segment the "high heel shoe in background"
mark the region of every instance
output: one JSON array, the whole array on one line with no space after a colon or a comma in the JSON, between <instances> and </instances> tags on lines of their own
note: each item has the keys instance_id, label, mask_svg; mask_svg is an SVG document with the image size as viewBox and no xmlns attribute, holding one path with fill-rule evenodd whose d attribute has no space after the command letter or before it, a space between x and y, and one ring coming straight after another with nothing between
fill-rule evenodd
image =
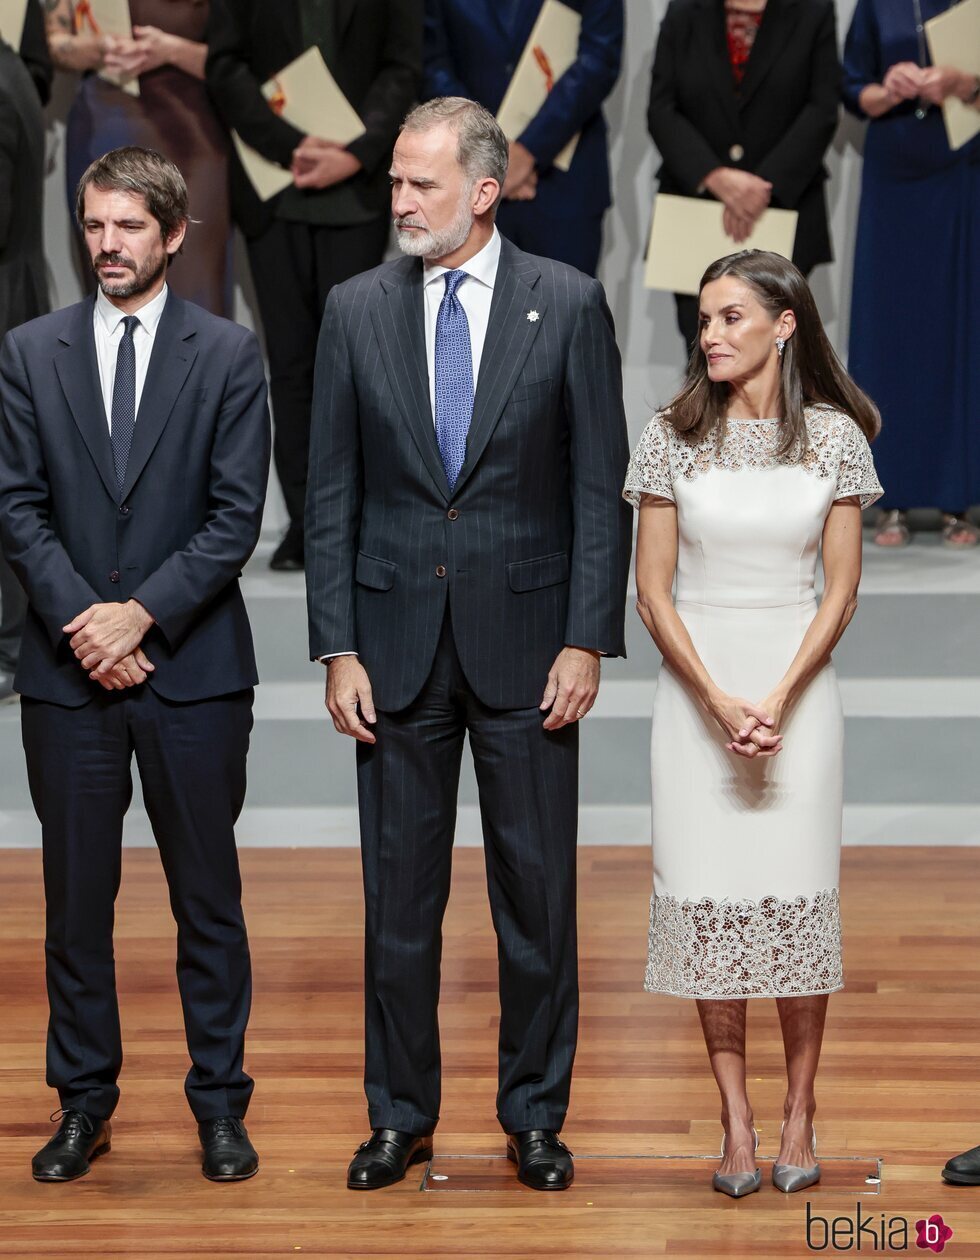
<instances>
[{"instance_id":1,"label":"high heel shoe in background","mask_svg":"<svg viewBox=\"0 0 980 1260\"><path fill-rule=\"evenodd\" d=\"M734 1198L743 1197L759 1190L761 1186L761 1170L756 1168L754 1172L744 1172L725 1174L716 1171L713 1176L713 1188ZM757 1151L759 1143L758 1133L753 1127L754 1143L754 1150ZM721 1147L721 1157L724 1158L725 1150L725 1137L723 1137Z\"/></svg>"}]
</instances>

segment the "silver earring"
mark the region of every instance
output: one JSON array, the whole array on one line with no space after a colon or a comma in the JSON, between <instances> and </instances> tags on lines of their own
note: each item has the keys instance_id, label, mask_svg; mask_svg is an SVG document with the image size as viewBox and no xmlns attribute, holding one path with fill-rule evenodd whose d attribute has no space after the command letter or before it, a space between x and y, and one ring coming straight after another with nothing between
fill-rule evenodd
<instances>
[{"instance_id":1,"label":"silver earring","mask_svg":"<svg viewBox=\"0 0 980 1260\"><path fill-rule=\"evenodd\" d=\"M779 336L776 340L776 345L779 357L782 357L785 349L786 343L785 339Z\"/></svg>"}]
</instances>

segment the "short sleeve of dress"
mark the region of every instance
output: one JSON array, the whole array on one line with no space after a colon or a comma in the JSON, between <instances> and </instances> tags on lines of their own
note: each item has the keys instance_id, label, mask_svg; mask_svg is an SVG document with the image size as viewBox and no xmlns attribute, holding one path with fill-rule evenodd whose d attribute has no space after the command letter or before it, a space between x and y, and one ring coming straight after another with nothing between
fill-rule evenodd
<instances>
[{"instance_id":1,"label":"short sleeve of dress","mask_svg":"<svg viewBox=\"0 0 980 1260\"><path fill-rule=\"evenodd\" d=\"M674 502L670 461L670 437L668 424L661 413L657 413L647 425L630 458L622 496L635 507L639 507L643 493L659 496Z\"/></svg>"},{"instance_id":2,"label":"short sleeve of dress","mask_svg":"<svg viewBox=\"0 0 980 1260\"><path fill-rule=\"evenodd\" d=\"M867 439L857 424L848 416L842 432L840 459L835 499L859 496L861 509L867 508L882 496L883 489L879 482L874 466L872 454Z\"/></svg>"}]
</instances>

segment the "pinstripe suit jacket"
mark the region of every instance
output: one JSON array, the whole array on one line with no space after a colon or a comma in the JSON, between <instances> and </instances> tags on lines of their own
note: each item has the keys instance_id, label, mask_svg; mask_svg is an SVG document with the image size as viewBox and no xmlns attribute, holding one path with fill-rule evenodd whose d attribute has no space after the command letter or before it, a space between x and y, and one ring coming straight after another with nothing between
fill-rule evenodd
<instances>
[{"instance_id":1,"label":"pinstripe suit jacket","mask_svg":"<svg viewBox=\"0 0 980 1260\"><path fill-rule=\"evenodd\" d=\"M463 468L451 492L436 443L425 356L421 259L402 257L333 288L327 301L319 341L313 406L306 535L311 656L355 650L371 676L376 705L394 712L413 702L429 674L448 599L458 654L469 684L483 703L495 708L524 708L539 704L551 664L566 643L624 656L625 593L631 546L631 520L621 495L628 454L619 354L601 284L563 264L523 253L503 239Z\"/></svg>"}]
</instances>

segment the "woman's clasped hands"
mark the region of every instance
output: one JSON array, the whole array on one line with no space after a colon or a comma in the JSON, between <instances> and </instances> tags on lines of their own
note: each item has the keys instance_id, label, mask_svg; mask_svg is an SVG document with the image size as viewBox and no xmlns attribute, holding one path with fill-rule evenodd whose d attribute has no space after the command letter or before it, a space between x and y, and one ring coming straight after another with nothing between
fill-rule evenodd
<instances>
[{"instance_id":1,"label":"woman's clasped hands","mask_svg":"<svg viewBox=\"0 0 980 1260\"><path fill-rule=\"evenodd\" d=\"M758 757L769 758L776 756L782 749L781 725L785 702L775 694L757 704L738 697L720 694L710 702L709 710L726 737L725 748L735 755L749 759Z\"/></svg>"}]
</instances>

